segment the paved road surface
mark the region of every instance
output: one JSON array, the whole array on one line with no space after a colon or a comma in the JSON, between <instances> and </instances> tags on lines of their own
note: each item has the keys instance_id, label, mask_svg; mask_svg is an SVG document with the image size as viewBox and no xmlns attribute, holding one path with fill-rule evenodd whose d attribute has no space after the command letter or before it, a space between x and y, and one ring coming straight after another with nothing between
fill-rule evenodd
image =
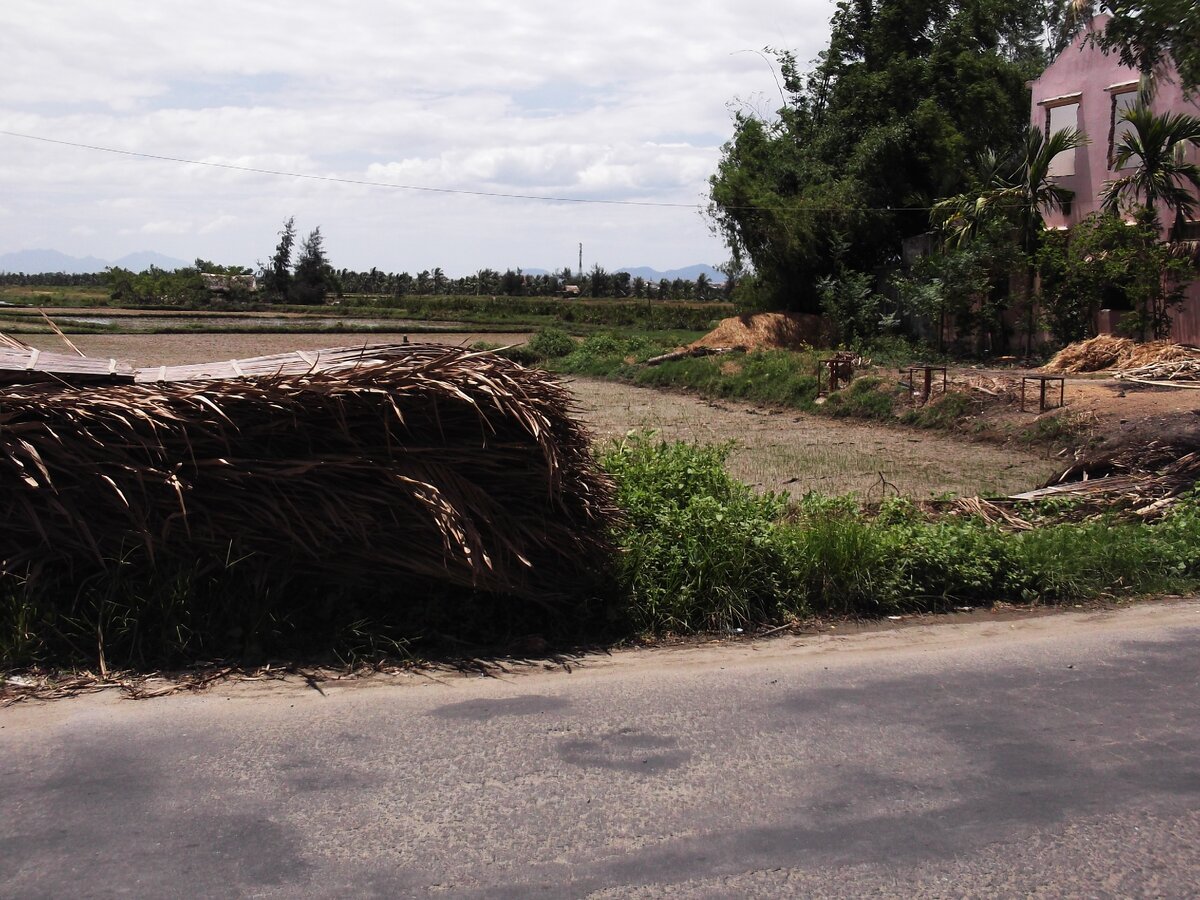
<instances>
[{"instance_id":1,"label":"paved road surface","mask_svg":"<svg viewBox=\"0 0 1200 900\"><path fill-rule=\"evenodd\" d=\"M577 669L504 678L381 678L317 692L300 685L225 685L205 694L136 702L101 696L0 710L0 894L6 897L385 896L573 897L894 896L1194 896L1200 893L1200 602L1009 621L994 619L841 637L804 638L601 657Z\"/></svg>"}]
</instances>

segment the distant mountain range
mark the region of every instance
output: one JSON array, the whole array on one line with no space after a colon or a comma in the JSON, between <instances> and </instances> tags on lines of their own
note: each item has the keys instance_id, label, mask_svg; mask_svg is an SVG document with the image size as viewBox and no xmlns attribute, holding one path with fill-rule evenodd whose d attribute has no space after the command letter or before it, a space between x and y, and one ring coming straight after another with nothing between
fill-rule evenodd
<instances>
[{"instance_id":1,"label":"distant mountain range","mask_svg":"<svg viewBox=\"0 0 1200 900\"><path fill-rule=\"evenodd\" d=\"M188 262L150 251L140 251L110 261L91 256L85 257L73 257L53 249L36 249L0 254L0 272L35 274L57 272L80 274L100 272L111 265L135 271L144 271L153 265L162 269L171 270L189 265Z\"/></svg>"},{"instance_id":2,"label":"distant mountain range","mask_svg":"<svg viewBox=\"0 0 1200 900\"><path fill-rule=\"evenodd\" d=\"M35 274L57 272L79 274L100 272L110 266L125 268L137 272L144 271L153 265L168 271L194 264L151 251L134 252L115 260L105 260L93 256L74 257L52 249L34 249L0 254L0 272ZM615 270L651 281L682 279L693 281L703 272L714 283L723 283L727 277L711 266L702 263L678 269L660 270L644 266L619 268ZM550 274L549 270L536 268L523 268L523 273L531 275Z\"/></svg>"},{"instance_id":3,"label":"distant mountain range","mask_svg":"<svg viewBox=\"0 0 1200 900\"><path fill-rule=\"evenodd\" d=\"M634 277L641 277L648 281L659 281L663 279L673 280L678 278L693 281L701 274L705 274L713 283L722 283L727 279L725 274L706 264L695 264L684 268L660 271L647 267L624 267L616 271L627 272Z\"/></svg>"}]
</instances>

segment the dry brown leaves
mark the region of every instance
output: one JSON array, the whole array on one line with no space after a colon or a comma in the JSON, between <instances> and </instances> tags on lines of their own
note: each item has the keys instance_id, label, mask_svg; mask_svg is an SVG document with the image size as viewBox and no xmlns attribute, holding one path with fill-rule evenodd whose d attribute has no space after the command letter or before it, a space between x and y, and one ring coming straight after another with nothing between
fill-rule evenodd
<instances>
[{"instance_id":1,"label":"dry brown leaves","mask_svg":"<svg viewBox=\"0 0 1200 900\"><path fill-rule=\"evenodd\" d=\"M167 558L225 560L232 544L261 561L262 571L310 573L352 584L405 577L533 597L554 594L556 583L596 565L609 551L606 532L615 514L611 486L592 459L589 436L573 415L573 398L555 378L488 353L416 344L397 347L324 351L334 363L291 371L276 359L239 361L245 377L79 387L55 381L5 387L0 393L0 570L31 577L46 571L105 569L137 550L152 564Z\"/></svg>"},{"instance_id":2,"label":"dry brown leaves","mask_svg":"<svg viewBox=\"0 0 1200 900\"><path fill-rule=\"evenodd\" d=\"M1141 344L1127 338L1104 334L1069 345L1058 352L1045 367L1046 371L1061 373L1082 373L1106 370L1111 368L1130 369L1175 361L1200 360L1200 351L1195 348L1166 341L1158 341Z\"/></svg>"}]
</instances>

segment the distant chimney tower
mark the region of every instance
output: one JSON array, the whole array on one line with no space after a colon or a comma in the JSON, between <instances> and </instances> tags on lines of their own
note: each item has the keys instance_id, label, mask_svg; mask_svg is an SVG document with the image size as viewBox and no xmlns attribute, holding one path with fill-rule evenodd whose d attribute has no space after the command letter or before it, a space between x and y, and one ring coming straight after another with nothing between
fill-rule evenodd
<instances>
[{"instance_id":1,"label":"distant chimney tower","mask_svg":"<svg viewBox=\"0 0 1200 900\"><path fill-rule=\"evenodd\" d=\"M580 278L584 277L583 276L582 261L582 245L581 241L578 246L579 246L578 265L578 273Z\"/></svg>"}]
</instances>

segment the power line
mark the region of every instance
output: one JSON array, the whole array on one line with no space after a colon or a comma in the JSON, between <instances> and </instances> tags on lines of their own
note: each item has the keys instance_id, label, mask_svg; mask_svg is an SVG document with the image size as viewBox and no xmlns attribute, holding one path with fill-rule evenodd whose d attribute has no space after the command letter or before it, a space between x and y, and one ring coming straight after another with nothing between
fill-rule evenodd
<instances>
[{"instance_id":1,"label":"power line","mask_svg":"<svg viewBox=\"0 0 1200 900\"><path fill-rule=\"evenodd\" d=\"M591 198L574 198L477 190L444 188L302 173L169 156L63 140L0 129L0 135L87 150L144 159L200 166L234 171L324 182L435 193L564 203L613 205L694 209L703 209L697 204Z\"/></svg>"},{"instance_id":2,"label":"power line","mask_svg":"<svg viewBox=\"0 0 1200 900\"><path fill-rule=\"evenodd\" d=\"M302 173L225 163L199 160L96 145L4 130L0 130L0 135L79 149L137 158L249 173L322 182L432 193L562 203L685 209L703 211L706 206L699 204L592 198L575 198L479 190L444 188ZM724 206L726 210L788 211L801 212L929 212L931 207L910 206L868 207L838 206L834 207L798 206L755 206Z\"/></svg>"}]
</instances>

